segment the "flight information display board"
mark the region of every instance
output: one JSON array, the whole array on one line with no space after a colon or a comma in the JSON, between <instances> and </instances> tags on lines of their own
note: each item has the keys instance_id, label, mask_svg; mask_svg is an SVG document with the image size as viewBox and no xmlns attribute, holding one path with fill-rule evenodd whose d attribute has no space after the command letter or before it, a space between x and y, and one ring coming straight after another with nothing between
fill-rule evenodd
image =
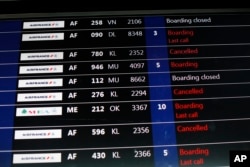
<instances>
[{"instance_id":1,"label":"flight information display board","mask_svg":"<svg viewBox=\"0 0 250 167\"><path fill-rule=\"evenodd\" d=\"M250 132L248 128L250 121L249 103L250 99L250 12L229 12L183 13L161 13L148 12L131 14L127 12L109 13L103 14L83 13L24 15L19 15L7 18L1 17L0 26L0 167L7 167L110 167L175 167L198 166L229 166L230 150L250 151Z\"/></svg>"}]
</instances>

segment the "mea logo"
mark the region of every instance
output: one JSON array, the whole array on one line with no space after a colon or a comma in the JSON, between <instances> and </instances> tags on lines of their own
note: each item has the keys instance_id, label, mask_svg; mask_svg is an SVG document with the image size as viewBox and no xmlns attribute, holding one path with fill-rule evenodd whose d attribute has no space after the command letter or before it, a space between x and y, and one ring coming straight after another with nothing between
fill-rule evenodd
<instances>
[{"instance_id":1,"label":"mea logo","mask_svg":"<svg viewBox=\"0 0 250 167\"><path fill-rule=\"evenodd\" d=\"M250 167L250 150L248 151L230 151L230 167Z\"/></svg>"}]
</instances>

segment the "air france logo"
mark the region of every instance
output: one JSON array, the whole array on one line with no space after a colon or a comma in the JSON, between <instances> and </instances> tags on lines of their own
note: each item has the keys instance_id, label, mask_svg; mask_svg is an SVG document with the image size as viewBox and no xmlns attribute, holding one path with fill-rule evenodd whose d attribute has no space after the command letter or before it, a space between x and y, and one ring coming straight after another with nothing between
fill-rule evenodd
<instances>
[{"instance_id":1,"label":"air france logo","mask_svg":"<svg viewBox=\"0 0 250 167\"><path fill-rule=\"evenodd\" d=\"M28 102L45 101L61 101L62 99L62 92L58 92L54 93L19 93L17 96L17 101L20 102Z\"/></svg>"},{"instance_id":2,"label":"air france logo","mask_svg":"<svg viewBox=\"0 0 250 167\"><path fill-rule=\"evenodd\" d=\"M44 65L42 66L20 66L19 70L19 74L30 74L45 73L62 73L63 71L63 65Z\"/></svg>"},{"instance_id":3,"label":"air france logo","mask_svg":"<svg viewBox=\"0 0 250 167\"><path fill-rule=\"evenodd\" d=\"M26 164L43 163L59 163L63 160L62 159L61 153L40 153L36 154L14 154L13 157L13 164Z\"/></svg>"},{"instance_id":4,"label":"air france logo","mask_svg":"<svg viewBox=\"0 0 250 167\"><path fill-rule=\"evenodd\" d=\"M39 87L61 87L63 85L63 81L60 77L60 79L35 79L19 80L18 83L18 87L21 88Z\"/></svg>"},{"instance_id":5,"label":"air france logo","mask_svg":"<svg viewBox=\"0 0 250 167\"><path fill-rule=\"evenodd\" d=\"M24 22L23 25L23 29L41 29L56 28L64 28L65 26L65 21L35 21L33 22Z\"/></svg>"},{"instance_id":6,"label":"air france logo","mask_svg":"<svg viewBox=\"0 0 250 167\"><path fill-rule=\"evenodd\" d=\"M35 61L44 60L62 60L63 58L63 52L39 52L37 53L21 53L20 60L23 61L32 61L37 60Z\"/></svg>"},{"instance_id":7,"label":"air france logo","mask_svg":"<svg viewBox=\"0 0 250 167\"><path fill-rule=\"evenodd\" d=\"M23 34L22 37L22 41L43 41L58 40L64 40L64 33L41 33L37 34Z\"/></svg>"},{"instance_id":8,"label":"air france logo","mask_svg":"<svg viewBox=\"0 0 250 167\"><path fill-rule=\"evenodd\" d=\"M49 129L45 130L15 130L15 132L14 139L16 140L20 140L37 139L47 139L58 138L62 138L62 130L60 129Z\"/></svg>"}]
</instances>

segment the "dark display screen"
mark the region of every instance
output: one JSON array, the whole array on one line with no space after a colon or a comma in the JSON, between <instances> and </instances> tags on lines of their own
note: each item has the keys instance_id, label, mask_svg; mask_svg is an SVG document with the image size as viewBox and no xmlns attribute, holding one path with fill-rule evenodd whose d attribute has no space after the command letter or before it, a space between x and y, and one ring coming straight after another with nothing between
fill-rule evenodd
<instances>
[{"instance_id":1,"label":"dark display screen","mask_svg":"<svg viewBox=\"0 0 250 167\"><path fill-rule=\"evenodd\" d=\"M250 151L250 114L249 110L250 94L250 10L242 12L230 11L191 11L181 12L177 10L170 12L166 11L122 12L48 13L15 15L1 15L0 20L0 167L148 167L168 167L205 166L209 167L230 166L230 151Z\"/></svg>"}]
</instances>

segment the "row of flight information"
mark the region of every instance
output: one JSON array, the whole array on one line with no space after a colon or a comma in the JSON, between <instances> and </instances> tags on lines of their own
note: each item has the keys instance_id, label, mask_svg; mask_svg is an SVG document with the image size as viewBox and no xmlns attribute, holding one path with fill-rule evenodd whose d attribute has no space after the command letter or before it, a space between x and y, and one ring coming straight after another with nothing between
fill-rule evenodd
<instances>
[{"instance_id":1,"label":"row of flight information","mask_svg":"<svg viewBox=\"0 0 250 167\"><path fill-rule=\"evenodd\" d=\"M237 150L250 150L250 134L248 128L250 121L250 114L248 110L250 95L250 61L250 25L249 14L221 13L165 14L148 14L86 15L79 13L73 16L61 15L18 16L0 20L0 167L7 167L71 167L93 166L98 167L108 166L135 167L143 167L230 166L230 152Z\"/></svg>"}]
</instances>

